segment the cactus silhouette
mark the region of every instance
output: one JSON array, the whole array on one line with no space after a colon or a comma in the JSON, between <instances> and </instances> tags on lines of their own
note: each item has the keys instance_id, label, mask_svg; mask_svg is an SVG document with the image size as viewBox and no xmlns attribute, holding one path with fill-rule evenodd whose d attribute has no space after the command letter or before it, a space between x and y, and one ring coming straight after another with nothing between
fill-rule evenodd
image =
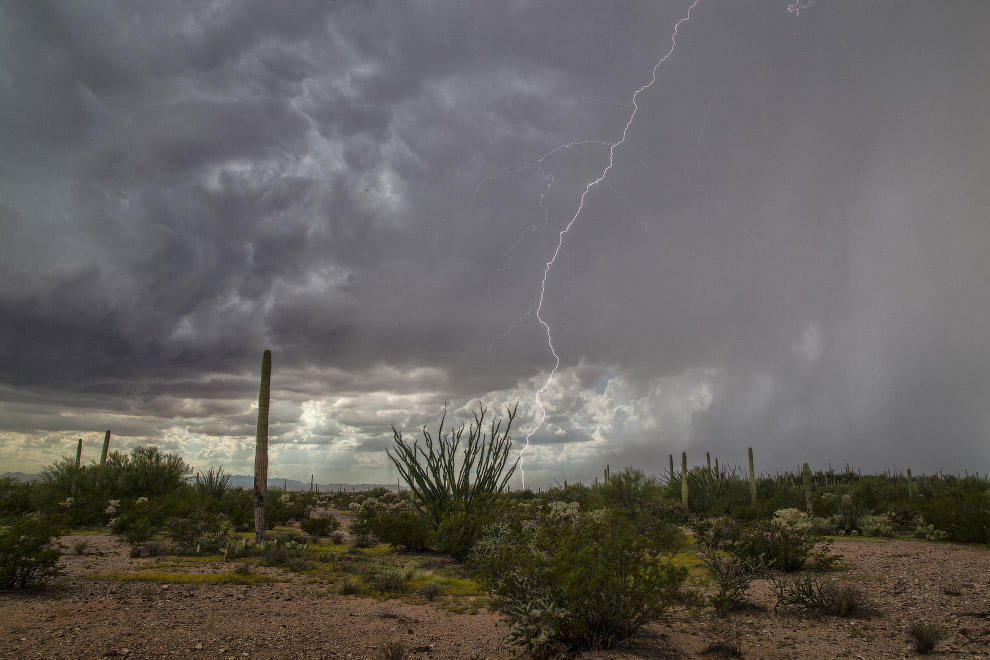
<instances>
[{"instance_id":1,"label":"cactus silhouette","mask_svg":"<svg viewBox=\"0 0 990 660\"><path fill-rule=\"evenodd\" d=\"M688 502L689 492L688 487L687 464L686 452L682 452L681 490L682 505L685 510L688 510Z\"/></svg>"},{"instance_id":2,"label":"cactus silhouette","mask_svg":"<svg viewBox=\"0 0 990 660\"><path fill-rule=\"evenodd\" d=\"M258 417L256 437L256 450L254 484L254 515L256 543L263 543L265 539L265 500L267 492L268 452L268 427L270 396L271 350L265 350L263 356L258 408Z\"/></svg>"},{"instance_id":3,"label":"cactus silhouette","mask_svg":"<svg viewBox=\"0 0 990 660\"><path fill-rule=\"evenodd\" d=\"M111 434L111 430L106 430L101 456L100 464L105 465L108 455Z\"/></svg>"}]
</instances>

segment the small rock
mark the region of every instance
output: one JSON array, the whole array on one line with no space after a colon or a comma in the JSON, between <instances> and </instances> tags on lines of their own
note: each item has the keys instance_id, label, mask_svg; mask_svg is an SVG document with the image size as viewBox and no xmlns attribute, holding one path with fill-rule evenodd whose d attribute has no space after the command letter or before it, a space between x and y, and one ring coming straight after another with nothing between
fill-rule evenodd
<instances>
[{"instance_id":1,"label":"small rock","mask_svg":"<svg viewBox=\"0 0 990 660\"><path fill-rule=\"evenodd\" d=\"M201 643L197 643L193 648L196 650L202 650L203 648L203 644Z\"/></svg>"}]
</instances>

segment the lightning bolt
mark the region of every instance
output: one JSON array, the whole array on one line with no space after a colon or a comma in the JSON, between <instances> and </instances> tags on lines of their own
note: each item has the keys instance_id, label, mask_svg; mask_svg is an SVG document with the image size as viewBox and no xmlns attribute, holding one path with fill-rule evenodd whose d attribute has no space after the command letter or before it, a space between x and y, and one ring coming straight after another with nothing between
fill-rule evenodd
<instances>
[{"instance_id":1,"label":"lightning bolt","mask_svg":"<svg viewBox=\"0 0 990 660\"><path fill-rule=\"evenodd\" d=\"M550 325L542 315L548 277L562 249L565 236L575 224L583 211L587 197L591 190L606 179L614 164L616 150L625 143L630 128L634 121L639 108L638 103L638 95L656 84L658 71L676 49L678 32L682 24L690 20L692 12L701 0L693 0L686 13L674 26L669 50L659 59L653 68L650 80L633 93L631 104L632 109L624 128L620 140L609 145L609 160L599 176L587 183L581 195L576 211L565 227L559 232L557 245L551 257L546 263L540 286L540 293L535 304L535 316L546 332L548 345L554 358L554 365L545 383L535 394L535 401L541 412L540 419L526 437L525 444L519 455L519 466L523 488L525 488L525 472L523 468L523 459L532 437L544 424L547 414L540 397L551 385L555 374L560 365L560 358L555 349ZM809 3L814 0L804 0Z\"/></svg>"}]
</instances>

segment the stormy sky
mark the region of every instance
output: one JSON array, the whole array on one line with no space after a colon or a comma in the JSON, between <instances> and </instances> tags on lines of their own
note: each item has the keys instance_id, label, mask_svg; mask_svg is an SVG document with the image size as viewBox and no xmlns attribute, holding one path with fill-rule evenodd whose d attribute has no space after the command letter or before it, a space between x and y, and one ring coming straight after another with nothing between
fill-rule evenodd
<instances>
[{"instance_id":1,"label":"stormy sky","mask_svg":"<svg viewBox=\"0 0 990 660\"><path fill-rule=\"evenodd\" d=\"M519 402L512 435L518 450L541 417L534 398L556 362L536 313L546 272L541 309L561 364L541 399L548 414L523 457L527 485L594 479L606 464L662 472L669 453L739 465L753 446L759 471L851 465L867 470L990 471L990 172L990 3L822 0L791 13L786 0L700 0L685 22L690 2L509 1L81 2L0 2L0 470L35 471L85 442L84 460L97 460L104 430L112 429L116 450L150 443L181 454L199 470L252 471L260 363L264 348L273 350L270 475L324 482L395 482L386 454L393 424L409 436L438 421L446 402L457 419L483 404L497 415Z\"/></svg>"}]
</instances>

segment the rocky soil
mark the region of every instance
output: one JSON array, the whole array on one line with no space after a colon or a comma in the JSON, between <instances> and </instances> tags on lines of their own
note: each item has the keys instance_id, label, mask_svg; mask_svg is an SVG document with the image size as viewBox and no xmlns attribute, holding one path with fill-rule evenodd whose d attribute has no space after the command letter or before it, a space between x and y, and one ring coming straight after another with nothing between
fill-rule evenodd
<instances>
[{"instance_id":1,"label":"rocky soil","mask_svg":"<svg viewBox=\"0 0 990 660\"><path fill-rule=\"evenodd\" d=\"M472 614L451 612L442 601L424 603L340 595L326 586L269 568L290 582L244 585L194 585L90 578L95 573L147 571L149 558L130 559L128 546L112 536L65 537L62 542L70 549L76 541L86 540L88 549L80 556L69 550L62 558L66 574L48 587L31 593L0 593L0 657L39 658L383 658L383 645L400 640L412 659L511 658L514 650L504 644L508 628L499 616L481 609ZM651 657L690 658L720 657L706 650L713 642L738 642L744 658L772 660L879 659L916 657L906 630L912 621L928 621L944 626L949 635L932 658L990 658L990 549L915 541L836 540L832 550L843 556L839 579L852 582L871 598L876 612L870 617L842 618L799 611L773 612L774 599L766 583L755 582L749 593L750 606L721 619L684 615L650 628L649 634L630 648L582 656L597 660Z\"/></svg>"}]
</instances>

